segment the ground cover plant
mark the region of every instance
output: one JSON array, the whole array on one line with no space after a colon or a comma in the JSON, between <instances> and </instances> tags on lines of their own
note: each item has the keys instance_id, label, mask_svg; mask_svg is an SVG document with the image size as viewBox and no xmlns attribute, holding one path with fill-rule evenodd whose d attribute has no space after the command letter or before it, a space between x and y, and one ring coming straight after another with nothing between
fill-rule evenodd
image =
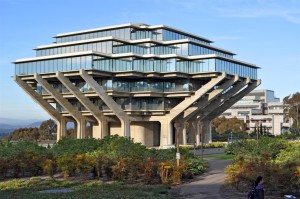
<instances>
[{"instance_id":1,"label":"ground cover plant","mask_svg":"<svg viewBox=\"0 0 300 199\"><path fill-rule=\"evenodd\" d=\"M225 169L228 176L227 179L227 183L234 186L239 190L246 190L253 186L254 179L259 175L264 176L264 184L267 193L272 194L274 193L287 194L291 193L295 195L299 194L300 184L300 180L299 176L300 170L300 142L290 142L282 138L261 137L258 141L254 140L245 140L229 144L225 151L229 154L235 155L234 162Z\"/></svg>"},{"instance_id":2,"label":"ground cover plant","mask_svg":"<svg viewBox=\"0 0 300 199\"><path fill-rule=\"evenodd\" d=\"M16 179L8 181L0 182L0 198L14 198L18 199L29 198L35 198L48 199L52 198L59 199L79 199L83 198L90 199L115 199L119 198L126 199L138 199L142 198L146 199L150 199L154 198L159 199L173 199L168 193L169 186L161 185L146 185L142 186L136 185L126 185L119 183L109 184L105 184L100 181L90 181L84 182L80 181L58 180L51 178L46 179L42 179L35 177L28 180L20 179ZM42 193L39 191L52 190L56 190L58 189L72 191L67 193Z\"/></svg>"}]
</instances>

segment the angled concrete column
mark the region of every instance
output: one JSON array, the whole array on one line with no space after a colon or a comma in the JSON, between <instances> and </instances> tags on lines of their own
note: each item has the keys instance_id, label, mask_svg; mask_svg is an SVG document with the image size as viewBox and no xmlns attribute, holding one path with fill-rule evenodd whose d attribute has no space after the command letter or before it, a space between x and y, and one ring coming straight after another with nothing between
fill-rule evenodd
<instances>
[{"instance_id":1,"label":"angled concrete column","mask_svg":"<svg viewBox=\"0 0 300 199\"><path fill-rule=\"evenodd\" d=\"M58 123L62 117L60 113L45 100L42 97L42 96L35 91L24 81L19 77L18 76L14 76L14 79L17 84L35 101L38 104Z\"/></svg>"},{"instance_id":2,"label":"angled concrete column","mask_svg":"<svg viewBox=\"0 0 300 199\"><path fill-rule=\"evenodd\" d=\"M228 100L233 96L239 92L244 86L251 82L249 78L247 78L240 82L239 82L233 86L234 87L227 92L215 100L203 109L201 110L200 115L202 117L198 118L201 120L205 118L208 115L219 108L222 104Z\"/></svg>"},{"instance_id":3,"label":"angled concrete column","mask_svg":"<svg viewBox=\"0 0 300 199\"><path fill-rule=\"evenodd\" d=\"M229 108L234 104L241 99L246 95L256 88L256 87L260 85L261 81L262 80L256 80L256 81L249 83L248 86L241 91L239 92L228 100L226 101L217 109L209 114L204 118L201 119L203 120L211 120L223 113L223 112Z\"/></svg>"},{"instance_id":4,"label":"angled concrete column","mask_svg":"<svg viewBox=\"0 0 300 199\"><path fill-rule=\"evenodd\" d=\"M93 77L88 74L85 70L81 69L80 70L80 75L98 95L103 101L116 115L120 120L122 124L122 130L125 136L129 137L130 135L130 121L133 121L133 118L131 118L128 116L126 114L123 110L120 105L115 102L111 97L107 95L106 91L104 90L102 86L99 85L93 78Z\"/></svg>"},{"instance_id":5,"label":"angled concrete column","mask_svg":"<svg viewBox=\"0 0 300 199\"><path fill-rule=\"evenodd\" d=\"M37 82L41 84L46 91L60 104L65 110L69 112L76 121L77 123L78 128L77 129L77 136L80 136L77 138L83 138L81 137L84 133L85 135L85 125L83 129L82 126L81 122L86 120L85 119L81 114L80 112L76 110L73 106L67 99L63 98L63 96L48 83L47 80L43 79L39 74L34 74L34 77Z\"/></svg>"},{"instance_id":6,"label":"angled concrete column","mask_svg":"<svg viewBox=\"0 0 300 199\"><path fill-rule=\"evenodd\" d=\"M97 125L93 125L93 130L97 131L98 132L94 134L97 134L95 138L103 138L105 133L103 131L102 120L104 120L104 117L101 111L80 91L80 89L73 85L71 81L60 72L59 71L55 73L57 78L81 103L94 117L97 120L99 128Z\"/></svg>"},{"instance_id":7,"label":"angled concrete column","mask_svg":"<svg viewBox=\"0 0 300 199\"><path fill-rule=\"evenodd\" d=\"M202 108L206 106L212 102L216 98L222 94L227 89L233 85L239 80L239 76L237 75L236 75L229 80L228 80L217 88L208 94L208 96L206 96L200 99L196 105L192 107L189 107L184 113L183 119L186 120L188 120L196 114Z\"/></svg>"},{"instance_id":8,"label":"angled concrete column","mask_svg":"<svg viewBox=\"0 0 300 199\"><path fill-rule=\"evenodd\" d=\"M200 98L213 88L213 87L217 85L223 80L226 78L226 74L224 73L221 74L221 75L215 78L213 78L207 83L197 90L193 96L185 98L185 100L173 108L168 115L168 116L171 121L180 114L184 111Z\"/></svg>"}]
</instances>

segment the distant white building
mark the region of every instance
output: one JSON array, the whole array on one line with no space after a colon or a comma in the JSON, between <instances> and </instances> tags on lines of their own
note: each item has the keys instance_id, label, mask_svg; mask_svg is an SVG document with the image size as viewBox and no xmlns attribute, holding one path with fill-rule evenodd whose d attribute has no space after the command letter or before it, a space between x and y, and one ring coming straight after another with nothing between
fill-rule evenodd
<instances>
[{"instance_id":1,"label":"distant white building","mask_svg":"<svg viewBox=\"0 0 300 199\"><path fill-rule=\"evenodd\" d=\"M244 121L247 125L247 129L249 133L255 131L255 128L261 128L263 132L269 133L273 135L279 135L283 133L288 131L291 125L292 120L285 115L284 109L288 107L281 102L280 103L280 99L274 96L274 91L270 90L254 90L240 100L224 112L222 115L228 118L236 117Z\"/></svg>"}]
</instances>

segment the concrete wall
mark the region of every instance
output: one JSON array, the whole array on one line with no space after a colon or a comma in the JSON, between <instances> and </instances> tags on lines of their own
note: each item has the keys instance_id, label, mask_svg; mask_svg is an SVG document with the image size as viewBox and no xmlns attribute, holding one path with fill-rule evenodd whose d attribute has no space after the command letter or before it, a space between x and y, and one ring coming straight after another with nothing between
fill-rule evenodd
<instances>
[{"instance_id":1,"label":"concrete wall","mask_svg":"<svg viewBox=\"0 0 300 199\"><path fill-rule=\"evenodd\" d=\"M160 126L158 122L132 122L130 126L131 136L131 138L133 138L135 142L139 142L148 147L155 146L159 146L160 130Z\"/></svg>"},{"instance_id":2,"label":"concrete wall","mask_svg":"<svg viewBox=\"0 0 300 199\"><path fill-rule=\"evenodd\" d=\"M109 122L108 125L108 129L109 135L115 135L124 136L122 132L121 134L121 123L113 122Z\"/></svg>"},{"instance_id":3,"label":"concrete wall","mask_svg":"<svg viewBox=\"0 0 300 199\"><path fill-rule=\"evenodd\" d=\"M155 146L159 146L160 142L160 126L159 122L131 122L130 127L130 138L134 138L134 142L141 143L146 146L149 147ZM121 132L121 123L110 122L109 125L109 129L110 135L115 135L124 136Z\"/></svg>"}]
</instances>

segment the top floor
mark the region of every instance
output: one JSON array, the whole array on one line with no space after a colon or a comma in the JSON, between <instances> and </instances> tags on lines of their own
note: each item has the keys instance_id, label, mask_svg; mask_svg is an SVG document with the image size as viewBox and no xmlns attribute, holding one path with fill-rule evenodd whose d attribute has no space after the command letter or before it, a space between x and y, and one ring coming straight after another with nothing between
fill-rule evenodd
<instances>
[{"instance_id":1,"label":"top floor","mask_svg":"<svg viewBox=\"0 0 300 199\"><path fill-rule=\"evenodd\" d=\"M115 72L125 71L160 72L164 73L167 72L199 73L208 72L225 72L229 74L236 74L243 77L248 77L252 79L257 79L257 66L249 63L234 59L232 52L211 46L211 41L205 38L163 25L157 25L151 26L144 24L125 24L113 26L60 34L55 35L56 43L36 47L36 57L15 60L15 75L22 75L40 73L45 73L59 71L66 71L82 69L94 69Z\"/></svg>"},{"instance_id":2,"label":"top floor","mask_svg":"<svg viewBox=\"0 0 300 199\"><path fill-rule=\"evenodd\" d=\"M146 24L138 23L140 24L135 24L127 23L129 24L124 24L93 29L71 32L67 33L57 34L54 38L56 39L56 43L60 43L77 41L82 40L100 38L110 36L126 40L130 40L149 39L160 41L165 41L185 39L189 39L190 40L208 45L213 42L206 38L197 36L168 26L162 25L155 25L151 26Z\"/></svg>"}]
</instances>

